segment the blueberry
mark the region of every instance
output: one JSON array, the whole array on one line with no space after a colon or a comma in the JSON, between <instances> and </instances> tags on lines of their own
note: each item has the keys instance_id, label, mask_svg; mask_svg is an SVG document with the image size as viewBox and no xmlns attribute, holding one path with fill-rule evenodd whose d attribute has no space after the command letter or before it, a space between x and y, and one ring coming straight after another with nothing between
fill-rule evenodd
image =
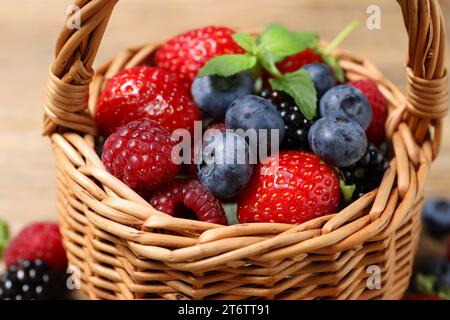
<instances>
[{"instance_id":1,"label":"blueberry","mask_svg":"<svg viewBox=\"0 0 450 320\"><path fill-rule=\"evenodd\" d=\"M308 139L311 149L315 153L326 162L334 166L341 167L347 167L353 165L363 157L367 149L368 145L367 139L364 131L358 123L341 118L326 117L318 120L311 127L308 135Z\"/></svg>"},{"instance_id":2,"label":"blueberry","mask_svg":"<svg viewBox=\"0 0 450 320\"><path fill-rule=\"evenodd\" d=\"M202 162L197 165L197 176L202 183L212 194L221 199L228 199L236 196L246 187L250 180L252 175L252 157L250 148L244 138L232 132L229 131L225 132L220 132L210 137L203 143L202 156Z\"/></svg>"},{"instance_id":3,"label":"blueberry","mask_svg":"<svg viewBox=\"0 0 450 320\"><path fill-rule=\"evenodd\" d=\"M448 268L448 263L445 259L438 257L434 257L432 258L427 260L416 266L415 271L415 273L420 273L426 275L434 275L437 277L439 277L446 273Z\"/></svg>"},{"instance_id":4,"label":"blueberry","mask_svg":"<svg viewBox=\"0 0 450 320\"><path fill-rule=\"evenodd\" d=\"M430 200L425 204L422 215L423 221L426 228L429 233L433 236L439 237L450 233L450 202L444 199L438 198Z\"/></svg>"},{"instance_id":5,"label":"blueberry","mask_svg":"<svg viewBox=\"0 0 450 320\"><path fill-rule=\"evenodd\" d=\"M260 148L264 148L267 154L272 150L271 145L273 130L278 130L278 141L274 141L279 145L284 138L285 134L285 124L280 114L275 107L270 101L260 97L252 95L248 95L236 99L230 106L225 117L225 127L228 129L242 129L246 133L252 132L256 138L256 139L250 141L250 146L254 154L263 154ZM264 140L263 138L262 133L267 133ZM258 131L266 129L268 131Z\"/></svg>"},{"instance_id":6,"label":"blueberry","mask_svg":"<svg viewBox=\"0 0 450 320\"><path fill-rule=\"evenodd\" d=\"M226 112L231 103L238 97L252 94L254 86L253 78L251 74L247 72L244 72L239 74L228 77L215 76L197 77L194 81L191 88L192 95L196 103L201 110L216 120L223 120Z\"/></svg>"},{"instance_id":7,"label":"blueberry","mask_svg":"<svg viewBox=\"0 0 450 320\"><path fill-rule=\"evenodd\" d=\"M329 90L334 87L337 83L335 78L333 72L330 67L322 63L311 63L313 64L308 64L303 67L307 72L310 76L313 82L317 92L317 95L319 99Z\"/></svg>"},{"instance_id":8,"label":"blueberry","mask_svg":"<svg viewBox=\"0 0 450 320\"><path fill-rule=\"evenodd\" d=\"M419 273L428 276L433 275L436 279L434 286L436 291L438 291L444 287L450 287L450 263L443 258L435 257L419 265L415 269L415 273Z\"/></svg>"},{"instance_id":9,"label":"blueberry","mask_svg":"<svg viewBox=\"0 0 450 320\"><path fill-rule=\"evenodd\" d=\"M320 100L320 112L322 117L330 116L344 118L355 121L365 130L368 128L372 119L372 108L370 103L364 94L360 90L348 85L339 85L326 92Z\"/></svg>"}]
</instances>

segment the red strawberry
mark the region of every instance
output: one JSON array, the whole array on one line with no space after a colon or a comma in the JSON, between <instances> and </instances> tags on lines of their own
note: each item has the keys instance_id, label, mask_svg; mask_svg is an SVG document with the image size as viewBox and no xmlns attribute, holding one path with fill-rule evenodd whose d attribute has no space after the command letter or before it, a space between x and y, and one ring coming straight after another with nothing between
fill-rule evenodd
<instances>
[{"instance_id":1,"label":"red strawberry","mask_svg":"<svg viewBox=\"0 0 450 320\"><path fill-rule=\"evenodd\" d=\"M241 223L258 222L272 222L296 224L300 224L311 219L336 212L339 205L340 197L339 181L335 172L315 155L307 152L291 151L282 151L279 155L278 164L275 156L270 157L267 164L260 164L256 169L249 187L242 193L238 201L238 218Z\"/></svg>"},{"instance_id":2,"label":"red strawberry","mask_svg":"<svg viewBox=\"0 0 450 320\"><path fill-rule=\"evenodd\" d=\"M244 50L233 41L232 36L235 32L230 28L219 26L210 26L204 28L193 30L175 37L164 44L156 53L156 63L158 67L166 69L178 74L181 78L190 84L207 61L217 56L227 54L237 54L244 53Z\"/></svg>"},{"instance_id":3,"label":"red strawberry","mask_svg":"<svg viewBox=\"0 0 450 320\"><path fill-rule=\"evenodd\" d=\"M171 132L179 128L188 129L192 134L195 121L200 119L200 111L193 101L187 88L181 83L176 75L168 71L148 66L141 66L122 71L112 78L107 84L99 98L96 120L103 132L108 136L119 127L131 121L146 118L157 122Z\"/></svg>"},{"instance_id":4,"label":"red strawberry","mask_svg":"<svg viewBox=\"0 0 450 320\"><path fill-rule=\"evenodd\" d=\"M218 224L227 225L227 219L224 211L218 199L217 199L197 180L183 180L179 179L174 181L168 186L159 191L151 198L150 203L154 208L169 215L174 216L179 208L178 204L182 204L187 208L193 211L198 219L202 221Z\"/></svg>"},{"instance_id":5,"label":"red strawberry","mask_svg":"<svg viewBox=\"0 0 450 320\"><path fill-rule=\"evenodd\" d=\"M40 259L46 262L51 267L60 272L65 272L67 265L67 259L64 247L63 246L59 227L56 223L44 222L32 224L23 229L11 242L5 253L5 258L6 266L8 267L20 260L35 260Z\"/></svg>"},{"instance_id":6,"label":"red strawberry","mask_svg":"<svg viewBox=\"0 0 450 320\"><path fill-rule=\"evenodd\" d=\"M369 80L361 80L352 82L348 84L360 90L368 99L371 104L373 116L372 121L366 132L368 140L376 145L379 145L386 140L385 129L385 125L387 117L388 109L387 101L386 99L378 88L376 82Z\"/></svg>"},{"instance_id":7,"label":"red strawberry","mask_svg":"<svg viewBox=\"0 0 450 320\"><path fill-rule=\"evenodd\" d=\"M287 57L283 60L277 63L276 65L280 72L284 74L287 73L294 72L301 68L305 65L313 63L323 63L323 60L320 54L309 48L292 56Z\"/></svg>"}]
</instances>

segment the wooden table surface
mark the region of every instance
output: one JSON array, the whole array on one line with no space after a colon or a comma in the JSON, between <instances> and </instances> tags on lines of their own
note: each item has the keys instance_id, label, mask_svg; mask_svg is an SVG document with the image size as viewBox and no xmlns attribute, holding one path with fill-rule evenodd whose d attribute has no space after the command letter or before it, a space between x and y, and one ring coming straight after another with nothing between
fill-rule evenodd
<instances>
[{"instance_id":1,"label":"wooden table surface","mask_svg":"<svg viewBox=\"0 0 450 320\"><path fill-rule=\"evenodd\" d=\"M48 67L51 62L57 33L64 22L65 12L71 1L65 0L2 0L0 4L0 91L0 148L0 217L8 221L14 234L24 225L33 221L46 219L57 220L55 204L55 170L49 141L40 135L42 120L42 99L44 95ZM362 21L362 25L343 46L373 61L395 83L404 89L405 81L403 70L407 41L399 8L394 0L342 0L338 1L318 0L128 0L119 2L113 15L97 60L101 62L118 53L128 46L161 40L187 29L212 24L222 24L238 27L263 26L276 20L295 30L316 31L325 39L330 40L345 25L354 19ZM427 196L449 196L450 182L450 122L447 118L441 157L436 162L431 173L426 191ZM381 6L381 30L369 31L365 26L366 8L373 4ZM442 0L443 9L450 25L450 0Z\"/></svg>"}]
</instances>

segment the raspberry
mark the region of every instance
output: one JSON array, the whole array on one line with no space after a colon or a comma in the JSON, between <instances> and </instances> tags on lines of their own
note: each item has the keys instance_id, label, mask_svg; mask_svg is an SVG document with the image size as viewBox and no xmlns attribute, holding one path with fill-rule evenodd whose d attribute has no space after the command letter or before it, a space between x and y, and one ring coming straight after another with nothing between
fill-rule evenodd
<instances>
[{"instance_id":1,"label":"raspberry","mask_svg":"<svg viewBox=\"0 0 450 320\"><path fill-rule=\"evenodd\" d=\"M227 219L224 211L218 199L216 199L198 180L183 180L179 179L172 182L170 185L159 191L151 198L150 203L154 208L169 215L174 216L180 204L193 211L199 220L216 224L227 225Z\"/></svg>"},{"instance_id":2,"label":"raspberry","mask_svg":"<svg viewBox=\"0 0 450 320\"><path fill-rule=\"evenodd\" d=\"M171 132L177 129L187 129L192 135L194 127L194 121L200 120L200 111L191 98L189 90L179 80L176 74L158 68L146 66L140 66L120 72L109 81L99 97L96 118L97 123L106 136L112 133L119 127L134 120L147 119L155 121Z\"/></svg>"},{"instance_id":3,"label":"raspberry","mask_svg":"<svg viewBox=\"0 0 450 320\"><path fill-rule=\"evenodd\" d=\"M239 54L245 52L240 46L236 44L232 38L234 31L230 28L219 26L210 26L190 31L177 36L165 43L156 53L156 63L158 67L167 69L179 75L179 77L190 85L200 70L205 64L209 60L217 56L227 54Z\"/></svg>"},{"instance_id":4,"label":"raspberry","mask_svg":"<svg viewBox=\"0 0 450 320\"><path fill-rule=\"evenodd\" d=\"M176 143L165 129L154 121L144 119L131 122L120 128L114 133L108 137L103 148L102 161L108 171L136 191L143 190L151 190L157 188L163 183L170 181L175 177L179 169L179 165L175 164L172 160L172 150Z\"/></svg>"},{"instance_id":5,"label":"raspberry","mask_svg":"<svg viewBox=\"0 0 450 320\"><path fill-rule=\"evenodd\" d=\"M349 84L354 87L358 89L366 96L370 103L372 107L372 120L366 132L368 140L378 146L385 141L386 137L385 130L385 126L387 115L388 108L386 99L378 88L377 84L371 80L361 80L357 81L351 82Z\"/></svg>"},{"instance_id":6,"label":"raspberry","mask_svg":"<svg viewBox=\"0 0 450 320\"><path fill-rule=\"evenodd\" d=\"M35 299L39 300L58 299L63 298L66 292L64 288L64 277L53 270L42 260L36 260L32 261L28 260L19 260L10 266L0 277L0 300L26 300Z\"/></svg>"},{"instance_id":7,"label":"raspberry","mask_svg":"<svg viewBox=\"0 0 450 320\"><path fill-rule=\"evenodd\" d=\"M280 72L284 74L297 71L299 69L308 64L315 63L323 63L322 57L312 49L308 48L303 51L296 54L288 57L281 61L276 64Z\"/></svg>"},{"instance_id":8,"label":"raspberry","mask_svg":"<svg viewBox=\"0 0 450 320\"><path fill-rule=\"evenodd\" d=\"M63 246L58 224L47 222L42 222L29 225L18 234L11 242L5 253L5 261L7 266L10 266L19 260L32 260L41 259L43 260L54 269L60 272L66 271L67 263L67 258Z\"/></svg>"}]
</instances>

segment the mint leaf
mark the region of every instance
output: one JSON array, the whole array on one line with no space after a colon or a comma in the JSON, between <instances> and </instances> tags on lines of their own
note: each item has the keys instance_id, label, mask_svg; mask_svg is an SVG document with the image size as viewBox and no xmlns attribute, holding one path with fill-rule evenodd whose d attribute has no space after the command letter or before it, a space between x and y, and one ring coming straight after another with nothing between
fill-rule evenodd
<instances>
[{"instance_id":1,"label":"mint leaf","mask_svg":"<svg viewBox=\"0 0 450 320\"><path fill-rule=\"evenodd\" d=\"M0 259L2 258L3 252L7 245L9 237L9 233L7 224L2 220L0 218Z\"/></svg>"},{"instance_id":2,"label":"mint leaf","mask_svg":"<svg viewBox=\"0 0 450 320\"><path fill-rule=\"evenodd\" d=\"M273 56L270 52L266 50L262 50L262 51L258 53L258 60L264 69L270 73L273 76L278 78L283 76L282 75L281 73L278 69L275 64L275 60Z\"/></svg>"},{"instance_id":3,"label":"mint leaf","mask_svg":"<svg viewBox=\"0 0 450 320\"><path fill-rule=\"evenodd\" d=\"M309 120L311 120L316 116L317 100L317 93L312 80L308 73L303 68L295 72L284 74L278 79L269 79L271 85L273 89L284 92L291 96L299 107L304 116Z\"/></svg>"},{"instance_id":4,"label":"mint leaf","mask_svg":"<svg viewBox=\"0 0 450 320\"><path fill-rule=\"evenodd\" d=\"M293 55L304 50L313 44L317 38L317 34L305 32L291 32L284 27L278 24L271 24L259 38L258 42L260 47L268 51L274 58L276 62L283 60L287 56Z\"/></svg>"},{"instance_id":5,"label":"mint leaf","mask_svg":"<svg viewBox=\"0 0 450 320\"><path fill-rule=\"evenodd\" d=\"M239 33L237 33L232 35L233 40L241 47L248 52L253 54L255 51L255 42L252 37L248 34L243 32Z\"/></svg>"},{"instance_id":6,"label":"mint leaf","mask_svg":"<svg viewBox=\"0 0 450 320\"><path fill-rule=\"evenodd\" d=\"M350 203L352 199L354 191L355 191L356 187L356 185L354 184L350 185L346 185L345 181L342 179L340 179L340 187L341 193L345 202L346 203Z\"/></svg>"},{"instance_id":7,"label":"mint leaf","mask_svg":"<svg viewBox=\"0 0 450 320\"><path fill-rule=\"evenodd\" d=\"M246 70L252 69L257 63L256 57L247 55L237 54L228 54L224 55L218 56L207 62L204 67L200 70L199 75L200 77L212 75L216 75L224 77L228 77Z\"/></svg>"},{"instance_id":8,"label":"mint leaf","mask_svg":"<svg viewBox=\"0 0 450 320\"><path fill-rule=\"evenodd\" d=\"M240 224L237 218L237 203L228 203L222 202L221 205L224 210L227 217L228 225Z\"/></svg>"}]
</instances>

